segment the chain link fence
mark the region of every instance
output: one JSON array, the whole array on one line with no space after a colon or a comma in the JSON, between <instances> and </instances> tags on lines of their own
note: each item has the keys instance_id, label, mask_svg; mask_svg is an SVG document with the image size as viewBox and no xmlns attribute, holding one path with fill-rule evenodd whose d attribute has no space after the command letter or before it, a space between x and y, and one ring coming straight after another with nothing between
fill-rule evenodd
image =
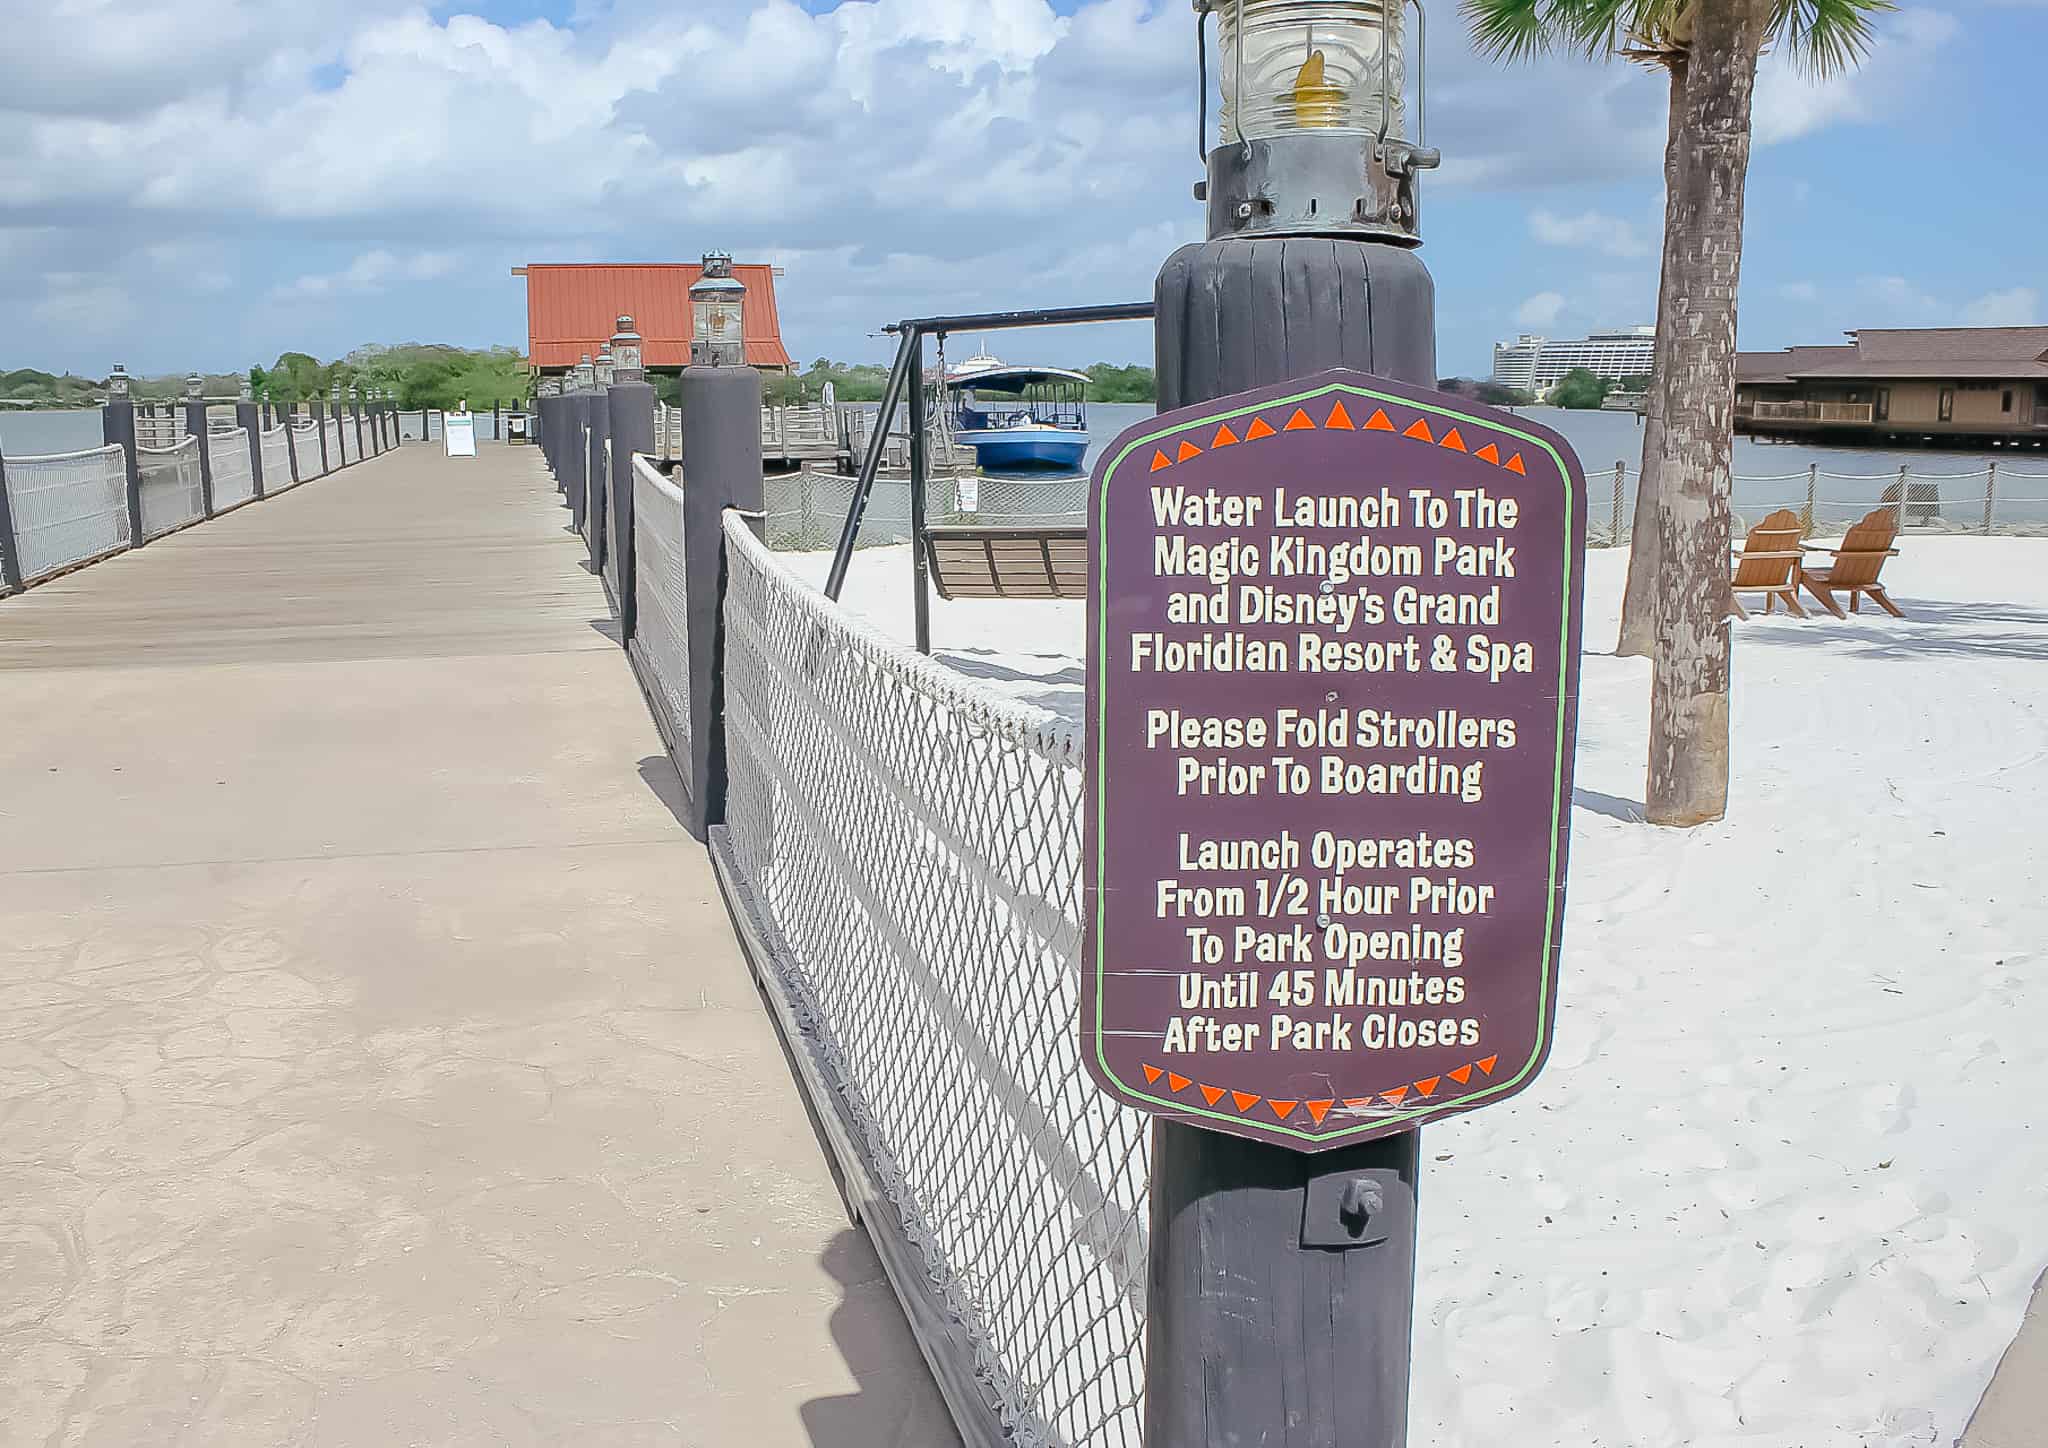
<instances>
[{"instance_id":1,"label":"chain link fence","mask_svg":"<svg viewBox=\"0 0 2048 1448\"><path fill-rule=\"evenodd\" d=\"M629 648L642 676L658 724L676 757L687 760L690 748L690 710L689 645L682 491L640 455L633 459L636 629Z\"/></svg>"},{"instance_id":2,"label":"chain link fence","mask_svg":"<svg viewBox=\"0 0 2048 1448\"><path fill-rule=\"evenodd\" d=\"M253 500L255 495L254 473L247 431L241 428L212 432L206 439L212 476L214 508L219 511Z\"/></svg>"},{"instance_id":3,"label":"chain link fence","mask_svg":"<svg viewBox=\"0 0 2048 1448\"><path fill-rule=\"evenodd\" d=\"M1011 478L964 475L928 478L926 486L926 521L933 525L971 524L1072 525L1085 521L1087 478L1079 475L1044 478ZM776 551L811 551L835 546L850 508L858 480L843 475L810 469L764 479L768 545ZM910 538L910 485L907 478L877 477L865 508L856 546L869 547L907 543Z\"/></svg>"},{"instance_id":4,"label":"chain link fence","mask_svg":"<svg viewBox=\"0 0 2048 1448\"><path fill-rule=\"evenodd\" d=\"M137 447L141 480L140 491L142 532L145 540L154 539L194 521L203 516L204 504L198 439L188 435L180 443L168 448Z\"/></svg>"},{"instance_id":5,"label":"chain link fence","mask_svg":"<svg viewBox=\"0 0 2048 1448\"><path fill-rule=\"evenodd\" d=\"M1142 1116L1113 1104L1085 1078L1073 1024L1079 1006L1081 799L1080 737L1051 715L994 692L869 630L797 580L741 522L728 518L725 670L732 853L771 942L771 988L783 994L853 1125L867 1170L891 1198L991 1408L1017 1444L1139 1448L1149 1131Z\"/></svg>"},{"instance_id":6,"label":"chain link fence","mask_svg":"<svg viewBox=\"0 0 2048 1448\"><path fill-rule=\"evenodd\" d=\"M1884 473L1841 474L1814 466L1782 474L1733 477L1732 495L1736 531L1739 535L1771 512L1783 508L1799 513L1808 536L1839 534L1875 510L1890 508L1901 532L2026 536L2048 536L2048 472L1993 462L1979 469L1956 472L1923 471L1907 465ZM1634 502L1641 472L1618 462L1612 469L1587 474L1592 507L1588 543L1595 546L1623 546L1631 540Z\"/></svg>"},{"instance_id":7,"label":"chain link fence","mask_svg":"<svg viewBox=\"0 0 2048 1448\"><path fill-rule=\"evenodd\" d=\"M31 582L125 548L130 544L125 454L119 445L45 456L6 457L4 475L23 581Z\"/></svg>"}]
</instances>

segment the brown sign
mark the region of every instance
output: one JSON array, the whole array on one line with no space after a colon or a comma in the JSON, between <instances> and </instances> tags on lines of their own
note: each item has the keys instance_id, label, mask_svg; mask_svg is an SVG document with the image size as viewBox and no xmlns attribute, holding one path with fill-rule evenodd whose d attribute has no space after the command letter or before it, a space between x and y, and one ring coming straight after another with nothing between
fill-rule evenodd
<instances>
[{"instance_id":1,"label":"brown sign","mask_svg":"<svg viewBox=\"0 0 2048 1448\"><path fill-rule=\"evenodd\" d=\"M1585 525L1585 480L1563 438L1510 413L1362 374L1334 372L1161 415L1124 432L1098 463L1091 498L1082 1052L1100 1086L1128 1104L1220 1131L1314 1151L1371 1139L1512 1096L1537 1074L1550 1044L1563 909L1575 730Z\"/></svg>"}]
</instances>

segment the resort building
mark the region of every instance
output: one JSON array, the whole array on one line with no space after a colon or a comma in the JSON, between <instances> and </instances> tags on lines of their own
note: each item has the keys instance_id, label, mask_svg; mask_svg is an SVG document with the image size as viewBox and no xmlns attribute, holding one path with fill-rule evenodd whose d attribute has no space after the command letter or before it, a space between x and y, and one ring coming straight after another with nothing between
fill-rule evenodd
<instances>
[{"instance_id":1,"label":"resort building","mask_svg":"<svg viewBox=\"0 0 2048 1448\"><path fill-rule=\"evenodd\" d=\"M1844 442L1939 442L1948 446L2018 443L2048 445L2048 327L1865 329L1848 333L1847 344L1792 347L1779 352L1738 353L1735 430L1741 434Z\"/></svg>"},{"instance_id":2,"label":"resort building","mask_svg":"<svg viewBox=\"0 0 2048 1448\"><path fill-rule=\"evenodd\" d=\"M1492 382L1542 396L1573 369L1584 368L1601 377L1614 379L1649 375L1653 368L1655 332L1653 325L1591 332L1586 338L1552 339L1525 333L1513 341L1494 344Z\"/></svg>"},{"instance_id":3,"label":"resort building","mask_svg":"<svg viewBox=\"0 0 2048 1448\"><path fill-rule=\"evenodd\" d=\"M540 376L562 376L587 355L594 358L614 333L618 317L631 316L642 339L644 364L651 372L678 371L689 364L692 317L689 288L702 278L702 262L629 264L529 264L512 272L526 281L529 325L528 360ZM759 264L735 264L732 275L744 285L743 330L746 363L765 372L787 373L793 364L781 338L775 284L780 268Z\"/></svg>"}]
</instances>

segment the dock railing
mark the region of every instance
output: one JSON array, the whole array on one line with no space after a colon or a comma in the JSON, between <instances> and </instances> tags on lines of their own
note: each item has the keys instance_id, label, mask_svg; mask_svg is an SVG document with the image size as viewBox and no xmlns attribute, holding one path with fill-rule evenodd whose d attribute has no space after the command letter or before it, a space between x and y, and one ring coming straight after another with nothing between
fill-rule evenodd
<instances>
[{"instance_id":1,"label":"dock railing","mask_svg":"<svg viewBox=\"0 0 2048 1448\"><path fill-rule=\"evenodd\" d=\"M210 418L205 435L206 465L201 460L202 439L189 433L181 416L135 407L132 452L125 442L53 454L0 456L0 598L283 492L297 483L343 467L341 444L346 433L349 464L387 450L367 414L360 446L352 424L327 423L329 467L322 469L319 429L311 418L287 416L251 441L247 427ZM254 404L243 403L244 416L257 416Z\"/></svg>"}]
</instances>

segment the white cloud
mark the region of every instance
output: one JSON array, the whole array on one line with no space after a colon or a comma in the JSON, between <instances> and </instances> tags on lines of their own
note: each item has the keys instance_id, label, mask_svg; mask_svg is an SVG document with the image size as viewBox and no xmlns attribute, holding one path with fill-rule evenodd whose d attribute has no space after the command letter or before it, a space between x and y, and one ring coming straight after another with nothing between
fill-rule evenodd
<instances>
[{"instance_id":1,"label":"white cloud","mask_svg":"<svg viewBox=\"0 0 2048 1448\"><path fill-rule=\"evenodd\" d=\"M1528 298L1516 309L1515 318L1518 325L1539 328L1549 327L1557 321L1566 304L1566 299L1555 291L1543 291Z\"/></svg>"},{"instance_id":2,"label":"white cloud","mask_svg":"<svg viewBox=\"0 0 2048 1448\"><path fill-rule=\"evenodd\" d=\"M1593 209L1571 216L1563 216L1548 210L1539 209L1531 214L1529 221L1531 233L1538 241L1551 245L1591 249L1610 256L1632 258L1648 255L1652 248L1634 225Z\"/></svg>"},{"instance_id":3,"label":"white cloud","mask_svg":"<svg viewBox=\"0 0 2048 1448\"><path fill-rule=\"evenodd\" d=\"M1836 123L1868 122L1901 109L1924 109L1929 68L1934 55L1960 31L1956 18L1938 10L1913 9L1876 18L1876 39L1868 56L1857 68L1818 82L1804 73L1789 52L1768 54L1759 68L1752 109L1754 142L1760 147L1801 138Z\"/></svg>"},{"instance_id":4,"label":"white cloud","mask_svg":"<svg viewBox=\"0 0 2048 1448\"><path fill-rule=\"evenodd\" d=\"M1819 298L1819 288L1812 281L1794 281L1782 284L1777 289L1777 295L1786 300L1799 303L1812 303Z\"/></svg>"},{"instance_id":5,"label":"white cloud","mask_svg":"<svg viewBox=\"0 0 2048 1448\"><path fill-rule=\"evenodd\" d=\"M443 251L421 252L402 257L381 248L359 254L346 268L332 273L303 275L275 290L278 299L316 299L342 294L368 295L383 292L395 283L426 282L447 276L455 270L459 260L455 253Z\"/></svg>"},{"instance_id":6,"label":"white cloud","mask_svg":"<svg viewBox=\"0 0 2048 1448\"><path fill-rule=\"evenodd\" d=\"M117 336L132 312L132 301L126 289L113 280L89 274L54 272L42 276L44 293L31 309L31 316L39 322L77 338L100 339Z\"/></svg>"},{"instance_id":7,"label":"white cloud","mask_svg":"<svg viewBox=\"0 0 2048 1448\"><path fill-rule=\"evenodd\" d=\"M1994 327L2036 325L2041 318L2040 293L2033 287L2018 286L1984 294L1964 306L1961 313L1963 324L1971 326Z\"/></svg>"},{"instance_id":8,"label":"white cloud","mask_svg":"<svg viewBox=\"0 0 2048 1448\"><path fill-rule=\"evenodd\" d=\"M690 256L711 245L794 259L782 289L785 323L798 347L839 346L886 317L962 304L1144 296L1167 246L1200 228L1188 190L1209 137L1195 137L1193 42L1185 0L874 0L813 12L792 0L579 0L573 22L504 24L409 0L47 0L10 5L0 58L0 321L35 316L50 274L91 277L127 298L121 324L192 346L191 293L250 298L245 315L206 329L206 345L274 352L302 318L287 302L391 294L410 280L497 278L507 314L497 335L516 335L518 302L505 267L523 260ZM1482 186L1523 193L1657 177L1665 131L1666 85L1635 66L1557 58L1504 67L1477 57L1456 22L1431 37L1431 136L1448 160L1428 186L1437 194ZM1881 21L1890 39L1863 73L1812 93L1766 76L1758 122L1779 137L1891 111L1924 53L1955 29L1944 15L1915 11ZM1655 256L1656 220L1619 220L1572 200L1538 207L1528 222L1538 240L1628 262ZM1588 277L1572 281L1579 312L1639 311L1648 291L1633 267L1604 295ZM1531 304L1550 326L1564 302L1546 292ZM55 337L18 334L13 347L51 347Z\"/></svg>"}]
</instances>

